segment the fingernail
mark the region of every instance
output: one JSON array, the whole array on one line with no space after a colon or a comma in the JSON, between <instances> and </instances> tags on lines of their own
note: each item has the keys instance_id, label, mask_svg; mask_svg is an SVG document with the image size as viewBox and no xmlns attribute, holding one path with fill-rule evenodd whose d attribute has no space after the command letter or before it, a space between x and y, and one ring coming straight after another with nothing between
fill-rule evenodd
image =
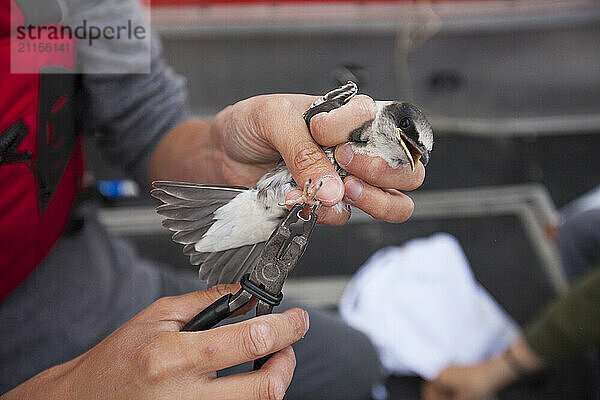
<instances>
[{"instance_id":1,"label":"fingernail","mask_svg":"<svg viewBox=\"0 0 600 400\"><path fill-rule=\"evenodd\" d=\"M307 332L310 326L310 320L309 315L305 310L303 311L304 315L305 329L305 333Z\"/></svg>"},{"instance_id":2,"label":"fingernail","mask_svg":"<svg viewBox=\"0 0 600 400\"><path fill-rule=\"evenodd\" d=\"M340 199L342 195L343 191L343 184L338 176L326 176L321 179L323 183L321 188L317 191L317 198L322 201L327 202L332 202Z\"/></svg>"},{"instance_id":3,"label":"fingernail","mask_svg":"<svg viewBox=\"0 0 600 400\"><path fill-rule=\"evenodd\" d=\"M348 199L352 201L357 201L361 197L363 189L363 186L361 182L355 179L351 179L353 180L347 180L345 183L345 194Z\"/></svg>"},{"instance_id":4,"label":"fingernail","mask_svg":"<svg viewBox=\"0 0 600 400\"><path fill-rule=\"evenodd\" d=\"M354 152L352 146L349 144L344 144L336 149L335 154L336 159L341 166L347 166L352 160L354 156Z\"/></svg>"}]
</instances>

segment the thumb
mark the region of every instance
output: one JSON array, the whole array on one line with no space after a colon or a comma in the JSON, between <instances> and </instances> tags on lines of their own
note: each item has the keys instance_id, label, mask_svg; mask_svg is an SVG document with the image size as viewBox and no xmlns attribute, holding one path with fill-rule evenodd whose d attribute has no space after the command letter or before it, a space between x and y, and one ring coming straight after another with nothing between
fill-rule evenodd
<instances>
[{"instance_id":1,"label":"thumb","mask_svg":"<svg viewBox=\"0 0 600 400\"><path fill-rule=\"evenodd\" d=\"M321 148L313 139L307 127L301 112L290 100L282 96L267 97L259 107L260 111L256 116L266 138L282 156L296 183L302 188L310 178L315 183L322 180L322 186L315 197L326 206L331 206L342 200L344 192L344 186L341 179L333 166Z\"/></svg>"}]
</instances>

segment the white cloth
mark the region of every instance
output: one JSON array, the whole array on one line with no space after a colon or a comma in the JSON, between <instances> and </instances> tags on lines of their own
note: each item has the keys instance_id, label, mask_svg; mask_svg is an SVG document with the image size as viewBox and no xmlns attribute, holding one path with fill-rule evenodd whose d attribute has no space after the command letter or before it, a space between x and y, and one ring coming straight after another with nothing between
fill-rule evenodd
<instances>
[{"instance_id":1,"label":"white cloth","mask_svg":"<svg viewBox=\"0 0 600 400\"><path fill-rule=\"evenodd\" d=\"M519 332L516 324L473 277L467 260L457 240L449 234L440 233L427 238L411 240L401 247L387 247L377 252L362 266L346 288L340 303L340 313L349 324L369 336L377 348L383 365L389 374L416 374L428 379L434 378L448 364L466 365L476 363L505 350Z\"/></svg>"}]
</instances>

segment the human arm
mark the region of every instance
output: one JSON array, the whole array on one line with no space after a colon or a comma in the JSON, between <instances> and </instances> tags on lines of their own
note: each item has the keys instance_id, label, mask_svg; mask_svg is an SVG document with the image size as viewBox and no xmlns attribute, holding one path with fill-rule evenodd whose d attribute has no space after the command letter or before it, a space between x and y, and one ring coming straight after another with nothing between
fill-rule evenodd
<instances>
[{"instance_id":1,"label":"human arm","mask_svg":"<svg viewBox=\"0 0 600 400\"><path fill-rule=\"evenodd\" d=\"M1 400L20 399L91 399L104 398L123 399L176 398L184 399L267 398L282 398L291 380L295 364L295 358L290 345L303 337L308 328L308 316L304 310L293 309L280 314L273 314L200 332L180 332L181 327L198 312L226 293L234 293L240 285L220 285L205 291L191 293L181 296L160 299L141 312L87 352L72 360L44 371L0 397ZM277 352L260 370L217 378L216 371L261 357L272 352Z\"/></svg>"},{"instance_id":2,"label":"human arm","mask_svg":"<svg viewBox=\"0 0 600 400\"><path fill-rule=\"evenodd\" d=\"M422 400L472 400L483 399L487 397L521 377L521 374L532 373L542 368L544 362L531 349L525 340L519 338L508 351L500 356L492 358L474 366L450 366L445 369L433 380L424 384L422 388ZM518 365L519 371L515 370L515 364Z\"/></svg>"},{"instance_id":3,"label":"human arm","mask_svg":"<svg viewBox=\"0 0 600 400\"><path fill-rule=\"evenodd\" d=\"M494 393L516 380L523 375L536 372L545 366L585 351L600 344L600 267L597 267L578 281L566 295L549 306L542 314L526 327L523 337L513 344L509 350L501 356L483 362L474 366L451 366L442 371L434 380L423 386L423 396L425 400L448 399L479 399Z\"/></svg>"}]
</instances>

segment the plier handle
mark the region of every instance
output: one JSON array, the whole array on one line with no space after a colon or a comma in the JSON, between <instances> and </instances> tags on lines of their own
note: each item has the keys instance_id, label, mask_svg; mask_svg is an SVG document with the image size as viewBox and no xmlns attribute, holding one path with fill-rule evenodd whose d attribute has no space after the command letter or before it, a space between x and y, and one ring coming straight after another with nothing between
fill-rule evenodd
<instances>
[{"instance_id":1,"label":"plier handle","mask_svg":"<svg viewBox=\"0 0 600 400\"><path fill-rule=\"evenodd\" d=\"M317 220L316 206L312 206L306 219L300 215L306 205L298 204L291 209L286 217L277 227L270 236L261 252L254 262L255 264L250 273L243 276L240 282L242 288L234 294L228 294L217 300L198 314L183 327L181 331L197 331L206 330L211 328L240 309L255 297L257 298L256 315L258 316L272 313L273 308L281 303L283 296L282 289L289 272L295 267L305 250ZM259 369L269 357L265 357L255 361L254 369Z\"/></svg>"}]
</instances>

